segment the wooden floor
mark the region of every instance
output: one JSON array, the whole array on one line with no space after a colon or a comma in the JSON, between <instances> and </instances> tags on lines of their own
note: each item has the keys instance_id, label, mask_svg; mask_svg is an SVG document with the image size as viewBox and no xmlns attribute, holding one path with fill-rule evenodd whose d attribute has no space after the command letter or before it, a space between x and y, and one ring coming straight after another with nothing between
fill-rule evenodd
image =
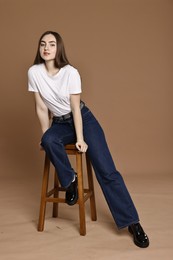
<instances>
[{"instance_id":1,"label":"wooden floor","mask_svg":"<svg viewBox=\"0 0 173 260\"><path fill-rule=\"evenodd\" d=\"M0 260L7 260L76 260L80 259L85 260L148 260L173 260L173 254L173 176L164 174L158 176L154 175L138 176L124 176L125 181L134 201L140 215L141 223L149 237L151 243L149 248L143 249L136 247L126 229L118 231L113 221L97 182L95 183L98 220L97 222L91 222L88 210L88 205L86 206L87 216L87 235L83 237L79 235L78 226L78 210L77 205L71 207L64 205L60 205L60 217L57 219L51 219L51 208L48 204L44 232L37 232L36 228L37 224L39 208L41 181L39 178L28 177L15 179L2 177L0 187Z\"/></svg>"}]
</instances>

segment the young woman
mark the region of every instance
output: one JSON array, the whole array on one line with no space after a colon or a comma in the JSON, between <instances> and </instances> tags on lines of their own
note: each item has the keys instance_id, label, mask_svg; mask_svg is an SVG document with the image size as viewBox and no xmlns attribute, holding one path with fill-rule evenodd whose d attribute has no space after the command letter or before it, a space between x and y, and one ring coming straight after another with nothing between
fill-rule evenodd
<instances>
[{"instance_id":1,"label":"young woman","mask_svg":"<svg viewBox=\"0 0 173 260\"><path fill-rule=\"evenodd\" d=\"M78 197L77 184L77 178L75 173L71 166L64 148L65 144L75 143L79 152L88 152L91 161L97 178L116 224L119 229L127 227L129 231L133 236L134 242L137 246L144 248L149 246L149 240L139 222L138 214L121 175L117 170L113 161L105 139L104 133L99 123L87 106L82 102L80 97L81 91L81 82L79 73L69 62L66 55L62 38L58 33L51 31L47 31L40 38L34 65L29 68L28 73L28 90L34 92L36 106L36 110L41 127L43 135L41 140L41 144L58 173L59 180L62 186L66 188L66 203L73 206L77 201ZM50 112L53 116L51 126L50 125Z\"/></svg>"}]
</instances>

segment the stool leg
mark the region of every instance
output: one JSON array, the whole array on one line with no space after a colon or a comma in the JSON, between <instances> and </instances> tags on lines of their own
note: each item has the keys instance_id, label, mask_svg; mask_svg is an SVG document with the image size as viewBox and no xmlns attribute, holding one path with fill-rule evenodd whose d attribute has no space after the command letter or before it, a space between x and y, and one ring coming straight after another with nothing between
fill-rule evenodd
<instances>
[{"instance_id":1,"label":"stool leg","mask_svg":"<svg viewBox=\"0 0 173 260\"><path fill-rule=\"evenodd\" d=\"M58 191L59 186L59 182L58 180L56 171L55 170L54 177L54 187L55 191L54 194L54 198L58 198L59 196L59 189ZM58 207L59 203L58 202L54 202L53 205L53 209L52 216L56 218L57 216L58 218Z\"/></svg>"},{"instance_id":2,"label":"stool leg","mask_svg":"<svg viewBox=\"0 0 173 260\"><path fill-rule=\"evenodd\" d=\"M93 179L92 168L90 160L88 155L86 152L86 156L87 170L88 182L89 190L92 191L92 194L90 198L90 202L91 218L94 222L95 221L97 220L96 205L95 200L94 185Z\"/></svg>"},{"instance_id":3,"label":"stool leg","mask_svg":"<svg viewBox=\"0 0 173 260\"><path fill-rule=\"evenodd\" d=\"M80 235L86 235L86 228L85 213L84 196L83 181L82 164L82 155L81 153L77 153L76 156L76 160L78 180L78 199L79 209L80 227Z\"/></svg>"},{"instance_id":4,"label":"stool leg","mask_svg":"<svg viewBox=\"0 0 173 260\"><path fill-rule=\"evenodd\" d=\"M43 231L44 229L45 212L46 210L46 197L48 188L49 172L50 167L50 163L49 159L45 153L45 159L43 175L42 185L41 198L40 209L38 225L38 231Z\"/></svg>"}]
</instances>

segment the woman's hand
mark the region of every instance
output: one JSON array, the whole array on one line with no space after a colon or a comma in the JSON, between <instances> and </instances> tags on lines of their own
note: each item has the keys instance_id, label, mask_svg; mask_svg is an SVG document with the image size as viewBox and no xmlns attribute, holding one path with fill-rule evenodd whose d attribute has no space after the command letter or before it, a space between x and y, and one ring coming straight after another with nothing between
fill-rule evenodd
<instances>
[{"instance_id":1,"label":"woman's hand","mask_svg":"<svg viewBox=\"0 0 173 260\"><path fill-rule=\"evenodd\" d=\"M77 141L76 143L76 147L79 151L80 152L86 152L87 150L88 146L82 139L81 141Z\"/></svg>"}]
</instances>

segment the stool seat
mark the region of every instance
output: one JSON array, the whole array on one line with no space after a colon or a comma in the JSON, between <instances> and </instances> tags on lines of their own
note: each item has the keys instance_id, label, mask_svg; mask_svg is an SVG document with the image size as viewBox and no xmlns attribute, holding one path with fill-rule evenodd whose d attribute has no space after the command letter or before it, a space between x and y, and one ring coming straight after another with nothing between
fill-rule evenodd
<instances>
[{"instance_id":1,"label":"stool seat","mask_svg":"<svg viewBox=\"0 0 173 260\"><path fill-rule=\"evenodd\" d=\"M91 220L96 221L97 219L95 199L93 178L91 162L90 161L87 153L83 153L79 152L75 145L76 144L67 144L65 148L67 155L71 155L75 156L76 160L76 169L78 184L78 199L77 203L79 206L79 211L80 231L80 235L86 235L86 230L85 209L85 203L89 198L90 204ZM49 183L49 176L51 163L48 157L45 152L44 168L43 173L42 186L40 206L40 209L38 225L38 231L43 231L44 227L46 207L46 202L52 202L53 206L52 217L58 217L58 203L65 203L65 196L59 196L59 191L66 192L66 189L60 186L56 169L54 172L54 183L52 188L48 191ZM84 188L83 179L83 169L82 158L85 155L86 162L86 168L88 183L87 188ZM67 205L70 211L70 206Z\"/></svg>"}]
</instances>

